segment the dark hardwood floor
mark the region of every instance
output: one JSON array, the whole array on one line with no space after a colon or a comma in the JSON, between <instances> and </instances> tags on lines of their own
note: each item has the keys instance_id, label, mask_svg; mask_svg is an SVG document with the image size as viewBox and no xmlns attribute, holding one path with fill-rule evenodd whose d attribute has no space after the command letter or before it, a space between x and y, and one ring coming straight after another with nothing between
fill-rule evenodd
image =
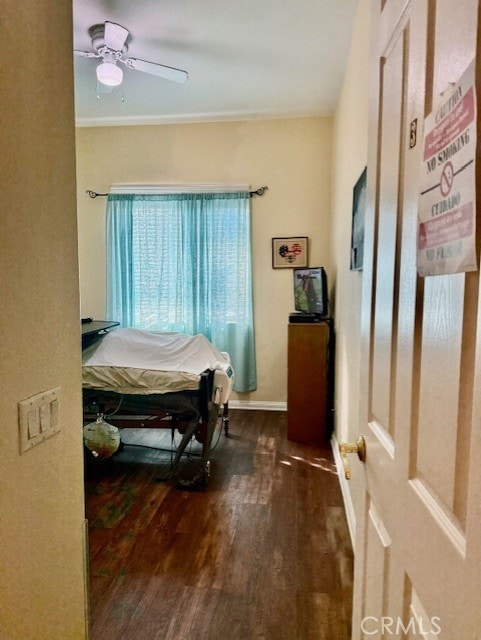
<instances>
[{"instance_id":1,"label":"dark hardwood floor","mask_svg":"<svg viewBox=\"0 0 481 640\"><path fill-rule=\"evenodd\" d=\"M110 463L104 461L86 475L86 508L89 521L91 640L315 640L346 640L350 639L353 557L338 481L331 450L295 444L286 440L285 414L275 411L231 411L230 438L222 436L212 454L211 476L206 490L188 492L155 480L166 463L166 453L127 445ZM137 437L147 445L160 440L169 445L170 431L124 431L124 441Z\"/></svg>"}]
</instances>

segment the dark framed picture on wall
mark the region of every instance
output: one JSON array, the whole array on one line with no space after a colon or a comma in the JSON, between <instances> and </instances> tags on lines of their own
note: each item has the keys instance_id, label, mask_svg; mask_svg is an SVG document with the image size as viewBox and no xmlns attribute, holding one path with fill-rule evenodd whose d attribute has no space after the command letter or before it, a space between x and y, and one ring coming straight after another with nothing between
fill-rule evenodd
<instances>
[{"instance_id":1,"label":"dark framed picture on wall","mask_svg":"<svg viewBox=\"0 0 481 640\"><path fill-rule=\"evenodd\" d=\"M361 270L363 267L364 229L364 222L366 198L366 182L367 168L365 168L355 185L353 191L352 223L350 266L350 270Z\"/></svg>"},{"instance_id":2,"label":"dark framed picture on wall","mask_svg":"<svg viewBox=\"0 0 481 640\"><path fill-rule=\"evenodd\" d=\"M302 237L294 237L272 238L272 268L288 268L307 267L308 263L308 237L300 236Z\"/></svg>"}]
</instances>

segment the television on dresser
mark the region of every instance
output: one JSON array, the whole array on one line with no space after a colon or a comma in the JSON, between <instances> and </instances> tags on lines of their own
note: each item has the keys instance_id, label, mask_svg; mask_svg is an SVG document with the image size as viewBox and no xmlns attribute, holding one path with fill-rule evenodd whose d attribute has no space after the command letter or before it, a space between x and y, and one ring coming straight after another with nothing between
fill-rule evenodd
<instances>
[{"instance_id":1,"label":"television on dresser","mask_svg":"<svg viewBox=\"0 0 481 640\"><path fill-rule=\"evenodd\" d=\"M326 317L328 313L327 278L324 267L312 267L310 268L297 268L293 269L293 276L295 307L297 312L308 317L317 318Z\"/></svg>"}]
</instances>

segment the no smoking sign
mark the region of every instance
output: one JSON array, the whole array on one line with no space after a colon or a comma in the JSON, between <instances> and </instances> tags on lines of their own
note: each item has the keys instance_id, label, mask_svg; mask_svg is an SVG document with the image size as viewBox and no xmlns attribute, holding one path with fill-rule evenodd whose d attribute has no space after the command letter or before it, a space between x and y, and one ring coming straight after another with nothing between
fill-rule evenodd
<instances>
[{"instance_id":1,"label":"no smoking sign","mask_svg":"<svg viewBox=\"0 0 481 640\"><path fill-rule=\"evenodd\" d=\"M456 83L446 89L429 115L425 117L421 168L422 174L418 215L418 236L417 269L421 276L438 275L476 270L477 264L475 238L475 222L476 200L475 177L477 128L477 109L474 64L472 62Z\"/></svg>"},{"instance_id":2,"label":"no smoking sign","mask_svg":"<svg viewBox=\"0 0 481 640\"><path fill-rule=\"evenodd\" d=\"M453 164L449 161L444 165L441 176L440 183L440 189L443 196L447 197L451 191L454 179L454 169Z\"/></svg>"}]
</instances>

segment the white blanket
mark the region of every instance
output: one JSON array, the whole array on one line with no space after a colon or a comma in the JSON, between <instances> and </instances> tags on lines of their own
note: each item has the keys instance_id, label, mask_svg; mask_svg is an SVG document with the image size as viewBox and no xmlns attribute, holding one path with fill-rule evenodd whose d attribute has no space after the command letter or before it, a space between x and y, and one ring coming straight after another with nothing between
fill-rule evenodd
<instances>
[{"instance_id":1,"label":"white blanket","mask_svg":"<svg viewBox=\"0 0 481 640\"><path fill-rule=\"evenodd\" d=\"M149 332L132 329L117 329L104 336L101 340L84 350L83 355L83 383L85 387L97 388L125 393L161 393L196 389L198 385L199 375L206 370L214 370L229 362L228 356L219 351L201 334L194 336L177 333L165 333Z\"/></svg>"}]
</instances>

